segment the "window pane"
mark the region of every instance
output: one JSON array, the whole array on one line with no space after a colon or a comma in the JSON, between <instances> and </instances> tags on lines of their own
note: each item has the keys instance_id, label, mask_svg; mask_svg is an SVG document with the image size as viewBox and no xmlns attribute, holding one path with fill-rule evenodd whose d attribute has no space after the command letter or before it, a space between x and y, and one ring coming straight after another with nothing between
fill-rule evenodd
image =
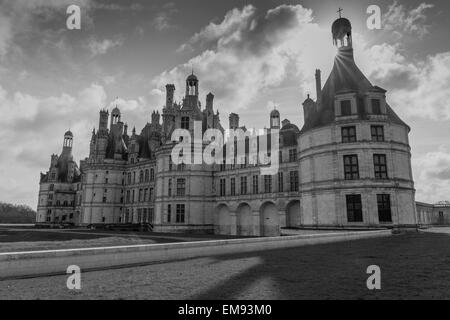
<instances>
[{"instance_id":1,"label":"window pane","mask_svg":"<svg viewBox=\"0 0 450 320\"><path fill-rule=\"evenodd\" d=\"M341 115L343 116L347 116L351 115L351 101L349 100L345 100L341 101Z\"/></svg>"}]
</instances>

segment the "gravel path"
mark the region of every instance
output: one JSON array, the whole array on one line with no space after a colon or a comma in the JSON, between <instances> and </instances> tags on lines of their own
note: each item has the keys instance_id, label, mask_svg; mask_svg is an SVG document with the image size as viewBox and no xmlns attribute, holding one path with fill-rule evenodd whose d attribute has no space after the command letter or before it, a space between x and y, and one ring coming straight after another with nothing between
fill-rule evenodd
<instances>
[{"instance_id":1,"label":"gravel path","mask_svg":"<svg viewBox=\"0 0 450 320\"><path fill-rule=\"evenodd\" d=\"M450 299L450 236L445 234L420 233L400 235L386 238L370 239L247 254L194 259L129 268L82 273L82 289L76 292L66 289L66 276L60 276L19 280L0 281L0 299L203 299L443 299ZM382 287L380 291L369 291L366 287L366 268L373 263L381 267Z\"/></svg>"}]
</instances>

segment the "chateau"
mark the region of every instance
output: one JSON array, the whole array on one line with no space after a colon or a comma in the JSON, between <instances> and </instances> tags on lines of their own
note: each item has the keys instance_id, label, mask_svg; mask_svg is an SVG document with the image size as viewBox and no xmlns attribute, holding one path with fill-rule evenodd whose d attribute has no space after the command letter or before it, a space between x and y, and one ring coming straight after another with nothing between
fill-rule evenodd
<instances>
[{"instance_id":1,"label":"chateau","mask_svg":"<svg viewBox=\"0 0 450 320\"><path fill-rule=\"evenodd\" d=\"M213 232L217 234L268 236L279 235L282 228L353 228L414 227L418 224L408 136L411 129L397 115L386 101L386 90L372 84L356 66L353 55L351 22L344 18L339 18L332 24L332 36L338 50L331 73L322 87L321 71L316 71L316 101L308 97L303 103L304 123L301 129L288 120L281 121L280 112L274 109L268 117L271 130L279 130L279 150L271 150L279 155L279 171L274 175L260 175L260 165L250 165L247 158L244 164L176 165L171 161L171 152L176 142L171 141L173 130L179 128L189 130L193 135L194 123L201 122L203 132L212 128L224 131L214 107L214 94L208 93L204 110L199 99L199 80L193 73L186 78L185 97L180 105L174 101L175 85L166 85L166 103L161 113L153 112L149 123L138 134L134 128L130 134L119 109L100 111L98 128L92 132L89 156L77 166L72 157L73 133L65 132L61 156L52 155L49 172L41 174L37 221L55 223L72 222L78 225L136 223L149 222L155 231L174 232ZM229 129L246 128L239 125L239 115L232 113L229 117Z\"/></svg>"}]
</instances>

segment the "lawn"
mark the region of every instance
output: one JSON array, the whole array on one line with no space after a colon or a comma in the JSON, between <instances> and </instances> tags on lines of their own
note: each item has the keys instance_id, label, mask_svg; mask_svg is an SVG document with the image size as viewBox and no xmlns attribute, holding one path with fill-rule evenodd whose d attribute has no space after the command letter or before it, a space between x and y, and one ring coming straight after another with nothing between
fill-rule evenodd
<instances>
[{"instance_id":1,"label":"lawn","mask_svg":"<svg viewBox=\"0 0 450 320\"><path fill-rule=\"evenodd\" d=\"M77 292L69 291L66 287L67 276L60 276L0 282L0 298L33 299L39 298L84 299L450 299L450 236L445 234L415 233L398 235L390 237L352 241L261 252L192 259L130 268L82 273L82 290ZM366 267L376 264L381 268L381 291L369 291L366 286Z\"/></svg>"}]
</instances>

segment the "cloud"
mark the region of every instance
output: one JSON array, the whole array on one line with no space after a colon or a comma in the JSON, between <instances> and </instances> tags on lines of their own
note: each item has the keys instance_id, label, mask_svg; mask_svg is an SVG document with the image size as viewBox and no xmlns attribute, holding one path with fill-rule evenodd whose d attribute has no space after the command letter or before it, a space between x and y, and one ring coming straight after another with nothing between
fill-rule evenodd
<instances>
[{"instance_id":1,"label":"cloud","mask_svg":"<svg viewBox=\"0 0 450 320\"><path fill-rule=\"evenodd\" d=\"M8 51L12 37L12 27L11 20L10 18L5 16L0 12L0 58L2 58Z\"/></svg>"},{"instance_id":2,"label":"cloud","mask_svg":"<svg viewBox=\"0 0 450 320\"><path fill-rule=\"evenodd\" d=\"M417 189L418 199L416 200L434 203L443 200L450 200L448 190L450 190L450 152L442 148L439 151L427 153L417 158L413 159L413 166L415 174L415 184Z\"/></svg>"},{"instance_id":3,"label":"cloud","mask_svg":"<svg viewBox=\"0 0 450 320\"><path fill-rule=\"evenodd\" d=\"M178 11L178 10L173 2L169 2L164 5L161 10L158 11L154 17L153 20L152 24L155 29L159 31L163 31L167 29L173 28L175 26L173 23L173 17Z\"/></svg>"},{"instance_id":4,"label":"cloud","mask_svg":"<svg viewBox=\"0 0 450 320\"><path fill-rule=\"evenodd\" d=\"M207 26L193 36L187 43L182 45L177 51L182 51L188 49L193 50L194 45L202 47L220 40L222 37L226 37L221 41L226 41L226 38L230 35L234 35L238 32L240 32L244 29L248 28L252 18L255 14L256 8L252 6L247 6L240 10L235 8L228 12L226 14L222 22L218 24L212 22Z\"/></svg>"},{"instance_id":5,"label":"cloud","mask_svg":"<svg viewBox=\"0 0 450 320\"><path fill-rule=\"evenodd\" d=\"M96 38L91 38L88 42L86 46L90 50L91 54L93 57L106 54L109 50L122 46L124 41L121 39L114 40L108 39L104 39L100 41L95 39Z\"/></svg>"},{"instance_id":6,"label":"cloud","mask_svg":"<svg viewBox=\"0 0 450 320\"><path fill-rule=\"evenodd\" d=\"M106 105L106 94L104 88L97 84L93 84L74 95L64 93L58 96L42 97L34 96L21 92L9 93L0 86L0 106L3 115L0 119L0 148L9 152L0 152L1 173L3 182L8 181L8 187L2 183L0 189L2 196L1 200L17 203L36 204L39 179L39 171L46 171L49 165L50 155L61 152L63 135L66 130L70 128L75 135L74 154L77 161L88 155L90 133L95 122L91 119L96 119L100 108Z\"/></svg>"},{"instance_id":7,"label":"cloud","mask_svg":"<svg viewBox=\"0 0 450 320\"><path fill-rule=\"evenodd\" d=\"M384 29L389 31L393 31L400 35L403 33L409 33L417 35L421 38L429 32L430 26L426 24L427 18L426 14L425 14L427 10L432 8L435 6L432 4L422 3L417 7L408 11L404 6L400 4L395 0L389 7L387 13L383 15L383 24Z\"/></svg>"},{"instance_id":8,"label":"cloud","mask_svg":"<svg viewBox=\"0 0 450 320\"><path fill-rule=\"evenodd\" d=\"M414 77L414 89L407 88L393 89L390 95L390 98L393 104L401 108L405 114L412 116L440 121L450 120L450 52L446 52L430 56L417 64L417 72Z\"/></svg>"},{"instance_id":9,"label":"cloud","mask_svg":"<svg viewBox=\"0 0 450 320\"><path fill-rule=\"evenodd\" d=\"M361 69L374 85L378 85L388 90L388 102L403 117L411 117L441 121L450 120L450 70L450 51L430 55L423 58L409 59L399 44L389 44L385 43L377 45L369 46L363 40L357 39L358 46L355 53Z\"/></svg>"},{"instance_id":10,"label":"cloud","mask_svg":"<svg viewBox=\"0 0 450 320\"><path fill-rule=\"evenodd\" d=\"M250 5L240 9L234 9L228 12L220 23L212 22L191 38L181 49L191 48L202 51L188 61L170 70L164 72L154 79L154 83L157 88L163 88L166 83L175 83L179 89L184 83L184 79L193 67L201 82L201 88L207 92L211 91L216 95L218 103L226 106L227 110L234 111L247 108L260 95L268 89L281 86L290 80L300 84L305 92L311 89L315 67L329 65L332 60L334 51L329 40L329 30L321 29L317 24L312 22L312 11L304 8L300 5L282 5L265 12L260 12L254 7ZM315 61L315 66L311 65L309 61ZM325 39L320 42L316 39Z\"/></svg>"}]
</instances>

